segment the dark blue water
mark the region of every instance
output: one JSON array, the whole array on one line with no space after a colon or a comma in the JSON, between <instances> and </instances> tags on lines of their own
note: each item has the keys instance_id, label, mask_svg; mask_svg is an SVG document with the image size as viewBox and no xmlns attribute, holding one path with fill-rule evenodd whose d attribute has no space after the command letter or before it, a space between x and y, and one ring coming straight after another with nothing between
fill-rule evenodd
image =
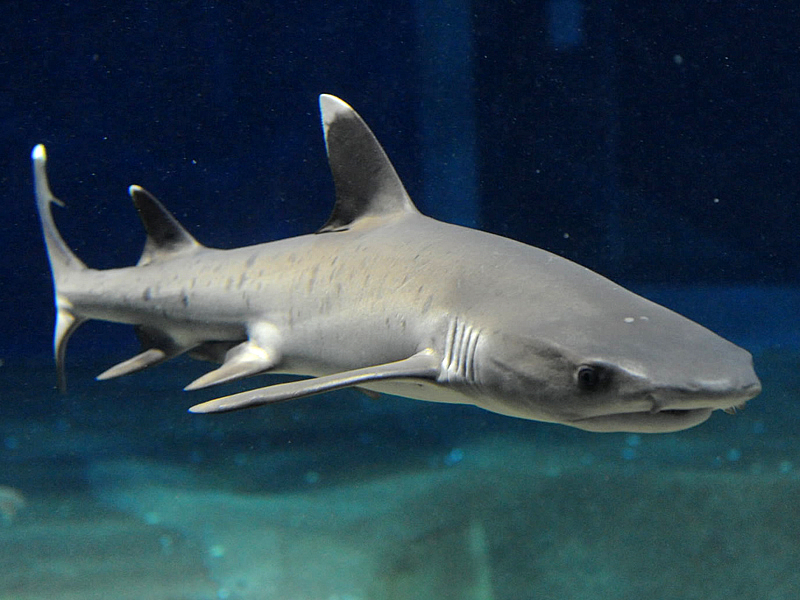
<instances>
[{"instance_id":1,"label":"dark blue water","mask_svg":"<svg viewBox=\"0 0 800 600\"><path fill-rule=\"evenodd\" d=\"M800 559L798 408L800 156L800 10L794 2L661 2L549 0L540 3L378 2L22 2L0 2L0 144L3 217L0 221L0 484L21 491L28 501L12 518L15 501L0 499L8 524L0 529L0 596L18 598L470 598L794 598L800 583L793 567ZM684 313L752 351L765 390L735 418L720 414L695 430L664 436L595 435L492 415L476 409L365 397L353 392L213 420L184 413L193 400L178 390L207 367L182 360L127 379L97 384L92 376L137 351L133 333L124 326L92 323L76 334L68 352L69 394L57 394L51 355L52 289L32 192L30 151L37 142L47 145L53 191L68 204L55 215L66 241L90 267L105 268L135 264L145 238L125 190L136 183L155 193L202 244L229 248L307 233L324 224L334 200L316 104L319 93L337 94L356 108L376 133L420 210L431 216L499 233L568 257Z\"/></svg>"}]
</instances>

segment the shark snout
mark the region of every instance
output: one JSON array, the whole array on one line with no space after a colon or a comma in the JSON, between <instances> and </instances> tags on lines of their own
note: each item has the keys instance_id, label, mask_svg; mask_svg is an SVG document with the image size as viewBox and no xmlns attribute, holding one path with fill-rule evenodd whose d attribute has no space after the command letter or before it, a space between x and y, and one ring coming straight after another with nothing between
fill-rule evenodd
<instances>
[{"instance_id":1,"label":"shark snout","mask_svg":"<svg viewBox=\"0 0 800 600\"><path fill-rule=\"evenodd\" d=\"M745 384L740 388L740 392L742 396L744 401L749 400L759 395L762 390L762 386L760 380L754 377L755 379Z\"/></svg>"},{"instance_id":2,"label":"shark snout","mask_svg":"<svg viewBox=\"0 0 800 600\"><path fill-rule=\"evenodd\" d=\"M752 354L746 350L713 334L700 336L701 341L693 345L699 351L692 353L685 348L670 353L670 360L666 360L653 378L655 385L651 388L655 404L663 410L700 408L728 410L739 407L759 394L762 386L754 368Z\"/></svg>"},{"instance_id":3,"label":"shark snout","mask_svg":"<svg viewBox=\"0 0 800 600\"><path fill-rule=\"evenodd\" d=\"M655 413L667 410L682 410L702 408L728 410L743 407L745 403L760 394L762 388L761 383L753 370L750 375L732 380L728 378L715 380L703 379L692 382L680 388L672 387L665 388L654 391L649 394L649 398L652 403L651 412Z\"/></svg>"},{"instance_id":4,"label":"shark snout","mask_svg":"<svg viewBox=\"0 0 800 600\"><path fill-rule=\"evenodd\" d=\"M712 399L719 403L716 407L725 408L741 404L755 397L760 393L762 388L761 383L754 369L751 355L747 351L742 351L743 356L738 368L726 376L714 381L706 382L702 387L710 392Z\"/></svg>"}]
</instances>

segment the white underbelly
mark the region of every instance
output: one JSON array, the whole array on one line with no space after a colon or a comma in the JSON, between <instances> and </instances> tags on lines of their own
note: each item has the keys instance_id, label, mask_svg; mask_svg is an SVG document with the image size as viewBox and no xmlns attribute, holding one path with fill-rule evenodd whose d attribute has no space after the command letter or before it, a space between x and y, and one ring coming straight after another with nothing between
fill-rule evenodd
<instances>
[{"instance_id":1,"label":"white underbelly","mask_svg":"<svg viewBox=\"0 0 800 600\"><path fill-rule=\"evenodd\" d=\"M474 399L460 392L438 384L409 379L407 380L396 380L371 383L360 387L376 392L394 395L418 400L443 403L474 404Z\"/></svg>"}]
</instances>

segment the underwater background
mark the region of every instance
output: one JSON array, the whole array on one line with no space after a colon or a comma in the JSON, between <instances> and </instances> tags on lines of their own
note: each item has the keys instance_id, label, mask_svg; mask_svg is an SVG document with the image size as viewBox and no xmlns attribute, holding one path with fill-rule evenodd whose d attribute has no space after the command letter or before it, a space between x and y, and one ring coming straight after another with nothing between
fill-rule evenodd
<instances>
[{"instance_id":1,"label":"underwater background","mask_svg":"<svg viewBox=\"0 0 800 600\"><path fill-rule=\"evenodd\" d=\"M0 253L0 600L92 598L338 600L460 599L482 600L683 598L785 600L800 597L800 374L800 246L797 235L800 218L800 9L796 2L564 0L533 2L395 1L391 2L23 1L0 1L0 180L3 192ZM95 382L94 375L139 351L131 328L92 321L73 337L67 357L68 393L58 394L52 354L53 292L33 197L29 152L37 142L47 145L52 191L68 205L55 216L65 240L91 268L135 265L146 238L125 190L138 183L159 197L201 243L227 249L312 232L326 221L334 196L318 115L318 94L336 94L356 108L380 140L419 209L429 216L505 235L568 257L699 322L751 351L765 391L734 417L718 412L696 429L661 435L597 434L496 415L480 409L342 392L228 416L189 416L187 407L218 393L179 391L208 367L183 358L117 381Z\"/></svg>"}]
</instances>

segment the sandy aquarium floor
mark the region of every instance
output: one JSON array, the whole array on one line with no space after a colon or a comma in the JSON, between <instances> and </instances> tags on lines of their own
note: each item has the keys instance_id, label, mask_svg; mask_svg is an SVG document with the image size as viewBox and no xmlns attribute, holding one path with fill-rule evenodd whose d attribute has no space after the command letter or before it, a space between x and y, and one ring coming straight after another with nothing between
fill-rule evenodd
<instances>
[{"instance_id":1,"label":"sandy aquarium floor","mask_svg":"<svg viewBox=\"0 0 800 600\"><path fill-rule=\"evenodd\" d=\"M772 350L756 356L766 392L737 416L719 413L699 428L670 435L593 434L501 417L467 407L435 405L388 397L375 400L351 391L232 415L200 416L184 412L195 399L177 391L205 367L180 361L127 379L98 383L91 378L106 364L70 364L71 392L63 397L52 391L53 369L49 361L23 363L7 359L0 374L0 492L0 600L134 599L171 600L532 600L661 598L795 600L800 589L800 407L799 355Z\"/></svg>"}]
</instances>

